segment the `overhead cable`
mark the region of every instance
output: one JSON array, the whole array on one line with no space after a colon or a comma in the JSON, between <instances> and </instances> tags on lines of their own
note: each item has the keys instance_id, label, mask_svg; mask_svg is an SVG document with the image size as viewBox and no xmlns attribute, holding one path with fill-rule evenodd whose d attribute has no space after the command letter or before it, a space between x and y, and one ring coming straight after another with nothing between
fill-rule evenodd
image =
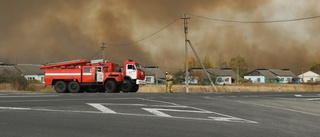
<instances>
[{"instance_id":1,"label":"overhead cable","mask_svg":"<svg viewBox=\"0 0 320 137\"><path fill-rule=\"evenodd\" d=\"M261 21L249 21L233 20L228 20L224 19L212 18L201 16L200 15L188 14L191 16L205 19L217 21L222 22L236 23L240 23L257 24L261 24L272 23L289 22L297 21L306 20L318 18L320 18L320 16L313 16L307 17L297 18L291 19L277 20Z\"/></svg>"},{"instance_id":2,"label":"overhead cable","mask_svg":"<svg viewBox=\"0 0 320 137\"><path fill-rule=\"evenodd\" d=\"M90 60L99 54L102 50L103 49L99 50L99 52L98 52L93 56L90 58L88 59Z\"/></svg>"},{"instance_id":3,"label":"overhead cable","mask_svg":"<svg viewBox=\"0 0 320 137\"><path fill-rule=\"evenodd\" d=\"M143 38L130 42L122 44L106 44L109 46L125 46L140 42L141 41L142 41L151 37L159 33L173 24L177 21L182 17L182 15L180 16L170 23L159 30Z\"/></svg>"}]
</instances>

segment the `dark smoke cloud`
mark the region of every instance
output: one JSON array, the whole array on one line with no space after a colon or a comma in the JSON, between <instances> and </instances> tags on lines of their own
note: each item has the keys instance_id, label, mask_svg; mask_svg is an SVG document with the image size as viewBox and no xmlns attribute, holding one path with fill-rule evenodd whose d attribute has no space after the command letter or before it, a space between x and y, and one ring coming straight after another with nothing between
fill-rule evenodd
<instances>
[{"instance_id":1,"label":"dark smoke cloud","mask_svg":"<svg viewBox=\"0 0 320 137\"><path fill-rule=\"evenodd\" d=\"M148 35L158 30L172 21L185 12L211 17L226 19L249 20L267 20L288 17L285 12L273 9L274 3L279 1L261 0L257 1L245 0L125 0L118 1L114 0L54 0L0 0L0 58L11 63L35 63L54 62L77 59L88 59L99 51L100 41L109 44L119 44L128 43ZM313 63L318 61L319 55L314 51L319 51L320 19L290 23L270 24L235 24L216 22L192 17L189 21L189 38L202 58L207 54L213 63L227 61L232 57L239 55L244 56L251 69L260 68L290 68L296 72L303 68L307 68ZM111 61L120 63L127 59L134 59L145 65L157 65L169 68L182 68L184 59L184 44L183 21L180 20L162 32L146 40L126 46L107 46L105 53L107 58ZM290 18L316 15L320 12L317 1L302 2L303 8L299 12L290 14ZM289 7L296 4L285 3L283 7ZM101 53L93 58L101 58Z\"/></svg>"}]
</instances>

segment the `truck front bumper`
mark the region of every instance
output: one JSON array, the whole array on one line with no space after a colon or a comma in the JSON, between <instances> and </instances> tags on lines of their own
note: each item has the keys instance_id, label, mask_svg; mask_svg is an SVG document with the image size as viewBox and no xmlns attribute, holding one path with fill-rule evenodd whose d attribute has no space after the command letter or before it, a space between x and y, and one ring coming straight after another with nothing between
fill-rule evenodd
<instances>
[{"instance_id":1,"label":"truck front bumper","mask_svg":"<svg viewBox=\"0 0 320 137\"><path fill-rule=\"evenodd\" d=\"M141 84L145 84L147 83L143 80L137 79L136 82L137 85Z\"/></svg>"}]
</instances>

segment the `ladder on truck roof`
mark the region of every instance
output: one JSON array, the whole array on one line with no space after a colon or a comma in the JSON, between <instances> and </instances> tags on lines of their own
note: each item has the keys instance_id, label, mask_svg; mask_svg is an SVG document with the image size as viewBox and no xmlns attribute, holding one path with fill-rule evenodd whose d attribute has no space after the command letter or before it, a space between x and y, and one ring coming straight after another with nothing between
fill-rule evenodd
<instances>
[{"instance_id":1,"label":"ladder on truck roof","mask_svg":"<svg viewBox=\"0 0 320 137\"><path fill-rule=\"evenodd\" d=\"M73 61L61 62L56 64L50 65L45 65L40 67L40 69L46 69L50 68L63 66L74 65L81 64L90 63L90 60L79 60L77 61Z\"/></svg>"}]
</instances>

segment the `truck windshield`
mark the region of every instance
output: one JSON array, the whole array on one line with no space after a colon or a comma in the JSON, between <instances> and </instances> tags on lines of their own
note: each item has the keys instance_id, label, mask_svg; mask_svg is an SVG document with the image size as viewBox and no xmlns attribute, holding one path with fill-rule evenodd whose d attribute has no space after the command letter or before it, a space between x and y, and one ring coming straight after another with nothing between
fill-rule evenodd
<instances>
[{"instance_id":1,"label":"truck windshield","mask_svg":"<svg viewBox=\"0 0 320 137\"><path fill-rule=\"evenodd\" d=\"M140 64L136 64L136 68L139 70L142 70L142 66Z\"/></svg>"}]
</instances>

